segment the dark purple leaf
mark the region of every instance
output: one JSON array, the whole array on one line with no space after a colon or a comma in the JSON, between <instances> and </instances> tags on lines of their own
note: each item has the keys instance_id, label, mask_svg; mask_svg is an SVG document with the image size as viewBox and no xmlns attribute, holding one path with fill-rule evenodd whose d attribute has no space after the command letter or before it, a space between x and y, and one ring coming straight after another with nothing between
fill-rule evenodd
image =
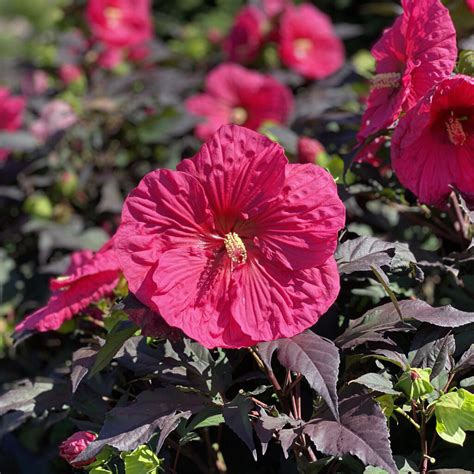
<instances>
[{"instance_id":1,"label":"dark purple leaf","mask_svg":"<svg viewBox=\"0 0 474 474\"><path fill-rule=\"evenodd\" d=\"M408 359L411 366L421 368L432 368L431 378L435 378L439 374L444 371L451 371L452 367L452 359L455 349L455 340L449 329L430 326L423 327L416 333L411 345Z\"/></svg>"},{"instance_id":2,"label":"dark purple leaf","mask_svg":"<svg viewBox=\"0 0 474 474\"><path fill-rule=\"evenodd\" d=\"M168 436L179 424L182 419L188 419L192 415L192 411L188 410L178 413L175 412L167 416L162 417L157 424L160 431L159 439L155 451L158 454L162 447L164 442Z\"/></svg>"},{"instance_id":3,"label":"dark purple leaf","mask_svg":"<svg viewBox=\"0 0 474 474\"><path fill-rule=\"evenodd\" d=\"M257 460L257 455L253 437L253 432L251 423L249 419L249 412L253 407L253 402L248 398L239 393L233 400L225 404L222 411L223 416L226 423L246 445L250 450L255 460Z\"/></svg>"},{"instance_id":4,"label":"dark purple leaf","mask_svg":"<svg viewBox=\"0 0 474 474\"><path fill-rule=\"evenodd\" d=\"M84 377L88 372L94 363L97 354L97 350L89 347L85 347L77 350L73 353L71 375L70 374L72 385L72 393L74 393Z\"/></svg>"},{"instance_id":5,"label":"dark purple leaf","mask_svg":"<svg viewBox=\"0 0 474 474\"><path fill-rule=\"evenodd\" d=\"M412 326L402 321L395 308L391 302L375 308L368 311L362 316L354 320L350 320L348 327L334 342L343 349L352 349L367 342L381 342L395 344L389 340L387 334L391 332L409 331L415 328Z\"/></svg>"},{"instance_id":6,"label":"dark purple leaf","mask_svg":"<svg viewBox=\"0 0 474 474\"><path fill-rule=\"evenodd\" d=\"M441 327L449 327L451 328L463 326L474 322L474 312L466 312L458 310L450 305L438 307L433 307L421 300L406 300L398 302L405 319L414 319L418 321L432 324Z\"/></svg>"},{"instance_id":7,"label":"dark purple leaf","mask_svg":"<svg viewBox=\"0 0 474 474\"><path fill-rule=\"evenodd\" d=\"M455 372L457 373L461 373L466 371L471 370L474 365L474 344L472 344L468 350L462 355L458 362L455 366Z\"/></svg>"},{"instance_id":8,"label":"dark purple leaf","mask_svg":"<svg viewBox=\"0 0 474 474\"><path fill-rule=\"evenodd\" d=\"M332 341L321 337L310 331L306 331L291 338L262 343L258 344L258 351L265 364L270 368L273 353L276 349L279 362L287 369L300 373L305 377L309 384L324 400L336 418L338 418L337 403L337 392L336 388L339 366L339 351Z\"/></svg>"},{"instance_id":9,"label":"dark purple leaf","mask_svg":"<svg viewBox=\"0 0 474 474\"><path fill-rule=\"evenodd\" d=\"M392 270L407 267L412 263L416 263L416 259L409 249L407 244L396 242L386 242L376 238L367 236L363 236L352 240L349 240L339 245L335 255L338 265L340 273L344 274L348 274L356 272L371 272L371 266L387 267Z\"/></svg>"},{"instance_id":10,"label":"dark purple leaf","mask_svg":"<svg viewBox=\"0 0 474 474\"><path fill-rule=\"evenodd\" d=\"M279 431L278 436L279 441L284 454L285 458L288 458L289 454L288 452L299 433L293 429L287 428L288 429L283 429Z\"/></svg>"},{"instance_id":11,"label":"dark purple leaf","mask_svg":"<svg viewBox=\"0 0 474 474\"><path fill-rule=\"evenodd\" d=\"M121 451L127 451L135 449L138 445L148 442L154 432L161 426L168 430L171 423L170 415L175 416L176 411L194 413L206 407L209 403L207 399L197 394L181 392L174 388L168 387L152 391L146 391L139 394L135 402L125 407L116 407L107 414L106 419L97 439L88 446L75 460L79 461L89 459L94 456L106 445L116 448Z\"/></svg>"},{"instance_id":12,"label":"dark purple leaf","mask_svg":"<svg viewBox=\"0 0 474 474\"><path fill-rule=\"evenodd\" d=\"M382 468L391 473L398 473L391 451L386 419L377 403L369 395L359 394L348 394L345 398L341 398L339 406L340 422L331 419L331 413L327 410L319 417L307 423L302 430L307 434L314 443L318 450L334 456L342 456L348 454L356 456L365 464Z\"/></svg>"}]
</instances>

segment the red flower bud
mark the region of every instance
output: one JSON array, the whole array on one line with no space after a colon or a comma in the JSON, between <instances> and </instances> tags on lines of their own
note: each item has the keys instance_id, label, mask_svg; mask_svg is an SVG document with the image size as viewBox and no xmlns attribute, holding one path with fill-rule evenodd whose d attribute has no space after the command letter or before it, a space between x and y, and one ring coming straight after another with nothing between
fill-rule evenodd
<instances>
[{"instance_id":1,"label":"red flower bud","mask_svg":"<svg viewBox=\"0 0 474 474\"><path fill-rule=\"evenodd\" d=\"M85 431L81 431L74 434L61 443L59 447L60 456L66 460L71 466L78 468L88 465L95 461L95 458L76 463L72 461L93 441L97 438L97 435L93 433Z\"/></svg>"}]
</instances>

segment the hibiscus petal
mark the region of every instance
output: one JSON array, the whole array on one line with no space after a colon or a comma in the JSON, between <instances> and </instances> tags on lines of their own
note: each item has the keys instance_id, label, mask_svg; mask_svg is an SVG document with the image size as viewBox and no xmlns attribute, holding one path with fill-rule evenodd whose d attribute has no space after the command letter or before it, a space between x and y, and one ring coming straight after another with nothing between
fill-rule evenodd
<instances>
[{"instance_id":1,"label":"hibiscus petal","mask_svg":"<svg viewBox=\"0 0 474 474\"><path fill-rule=\"evenodd\" d=\"M250 265L240 267L233 275L232 292L235 296L232 301L232 316L246 334L251 334L253 338L264 341L293 336L313 325L327 310L334 302L339 292L340 287L338 271L334 258L331 257L324 265L314 268L290 273L279 266L268 261L253 259Z\"/></svg>"},{"instance_id":2,"label":"hibiscus petal","mask_svg":"<svg viewBox=\"0 0 474 474\"><path fill-rule=\"evenodd\" d=\"M241 347L253 345L256 341L251 337L243 333L239 326L233 321L230 312L229 301L230 265L229 260L223 254L215 255L209 251L180 248L167 251L162 256L154 276L157 288L157 292L147 301L141 300L145 304L150 305L158 311L169 325L181 328L185 334L209 348L218 347Z\"/></svg>"},{"instance_id":3,"label":"hibiscus petal","mask_svg":"<svg viewBox=\"0 0 474 474\"><path fill-rule=\"evenodd\" d=\"M337 243L338 231L343 228L345 220L345 208L337 194L337 187L331 175L321 167L310 164L293 164L287 166L287 175L285 184L279 196L268 205L255 219L257 227L257 236L255 243L269 260L277 261L289 269L296 270L321 265L334 253Z\"/></svg>"},{"instance_id":4,"label":"hibiscus petal","mask_svg":"<svg viewBox=\"0 0 474 474\"><path fill-rule=\"evenodd\" d=\"M178 165L177 169L188 173L196 177L203 186L210 205L215 213L221 216L228 216L239 217L242 213L249 216L268 201L279 193L285 178L285 168L287 161L281 146L261 135L248 129L232 125L221 128L201 149L192 159L185 160ZM224 233L230 231L223 228Z\"/></svg>"},{"instance_id":5,"label":"hibiscus petal","mask_svg":"<svg viewBox=\"0 0 474 474\"><path fill-rule=\"evenodd\" d=\"M122 214L122 222L114 238L116 254L131 289L140 299L140 293L154 291L154 283L150 277L162 253L172 246L204 245L204 241L212 229L212 221L208 208L208 203L201 186L196 179L185 173L161 169L148 174L126 200Z\"/></svg>"}]
</instances>

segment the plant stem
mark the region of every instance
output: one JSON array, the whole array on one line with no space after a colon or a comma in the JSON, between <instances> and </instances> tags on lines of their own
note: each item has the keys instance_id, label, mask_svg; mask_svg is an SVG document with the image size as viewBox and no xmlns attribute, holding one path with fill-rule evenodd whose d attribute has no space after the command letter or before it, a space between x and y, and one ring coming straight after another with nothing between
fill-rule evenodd
<instances>
[{"instance_id":1,"label":"plant stem","mask_svg":"<svg viewBox=\"0 0 474 474\"><path fill-rule=\"evenodd\" d=\"M421 447L422 453L422 458L420 462L420 474L427 474L428 472L429 457L428 448L428 444L426 436L426 427L425 414L423 408L420 417L421 417L420 436Z\"/></svg>"},{"instance_id":2,"label":"plant stem","mask_svg":"<svg viewBox=\"0 0 474 474\"><path fill-rule=\"evenodd\" d=\"M417 431L420 432L421 427L420 426L417 422L399 407L395 407L394 411L400 414L401 415L414 426Z\"/></svg>"}]
</instances>

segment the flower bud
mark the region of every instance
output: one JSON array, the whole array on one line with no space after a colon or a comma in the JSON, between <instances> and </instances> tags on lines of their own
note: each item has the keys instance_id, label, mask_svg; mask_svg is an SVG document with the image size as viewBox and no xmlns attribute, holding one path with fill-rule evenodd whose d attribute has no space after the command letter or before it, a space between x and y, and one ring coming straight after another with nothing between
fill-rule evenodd
<instances>
[{"instance_id":1,"label":"flower bud","mask_svg":"<svg viewBox=\"0 0 474 474\"><path fill-rule=\"evenodd\" d=\"M36 193L29 196L25 201L23 207L24 211L31 216L46 219L50 219L53 215L53 208L52 204L50 200L46 195L40 193Z\"/></svg>"},{"instance_id":2,"label":"flower bud","mask_svg":"<svg viewBox=\"0 0 474 474\"><path fill-rule=\"evenodd\" d=\"M95 458L79 462L72 462L89 444L97 438L97 435L93 433L85 431L81 431L74 434L61 443L59 447L60 456L66 460L71 466L78 468L88 465L95 461Z\"/></svg>"},{"instance_id":3,"label":"flower bud","mask_svg":"<svg viewBox=\"0 0 474 474\"><path fill-rule=\"evenodd\" d=\"M410 368L402 374L402 375L395 386L396 389L400 390L411 400L416 400L432 392L434 388L430 382L431 368L422 369L416 368Z\"/></svg>"}]
</instances>

